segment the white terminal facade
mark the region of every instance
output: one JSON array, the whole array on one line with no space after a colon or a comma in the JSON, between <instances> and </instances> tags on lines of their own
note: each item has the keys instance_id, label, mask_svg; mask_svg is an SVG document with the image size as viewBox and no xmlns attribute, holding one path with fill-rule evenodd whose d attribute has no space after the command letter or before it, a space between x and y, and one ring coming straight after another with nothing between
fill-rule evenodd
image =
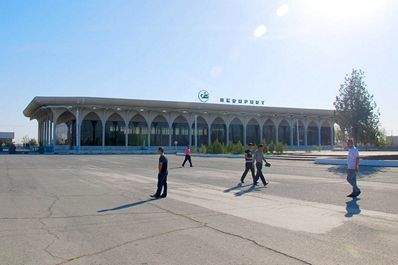
<instances>
[{"instance_id":1,"label":"white terminal facade","mask_svg":"<svg viewBox=\"0 0 398 265\"><path fill-rule=\"evenodd\" d=\"M334 110L289 108L242 105L164 101L106 98L82 97L35 97L23 112L25 116L38 121L38 140L39 144L57 152L126 152L138 150L146 150L161 146L169 147L196 146L207 145L217 140L227 145L233 143L240 142L245 145L251 142L255 144L265 144L281 142L288 145L290 149L303 149L309 146L322 146L326 148L334 146Z\"/></svg>"}]
</instances>

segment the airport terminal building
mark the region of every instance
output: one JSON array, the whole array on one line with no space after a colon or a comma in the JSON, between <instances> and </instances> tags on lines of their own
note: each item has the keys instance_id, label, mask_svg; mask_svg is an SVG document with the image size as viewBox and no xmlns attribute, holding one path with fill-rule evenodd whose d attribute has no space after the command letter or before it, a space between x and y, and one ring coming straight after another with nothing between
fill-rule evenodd
<instances>
[{"instance_id":1,"label":"airport terminal building","mask_svg":"<svg viewBox=\"0 0 398 265\"><path fill-rule=\"evenodd\" d=\"M126 99L85 97L35 97L29 104L23 112L25 116L38 121L38 143L55 152L133 152L139 150L152 150L159 146L163 146L171 148L181 148L187 145L199 147L213 142L217 139L224 144L235 143L239 141L244 144L251 142L257 144L261 143L282 142L292 149L304 149L310 146L316 146L320 145L325 148L334 146L334 110L316 109L286 108L249 105L240 105L229 103L203 103Z\"/></svg>"}]
</instances>

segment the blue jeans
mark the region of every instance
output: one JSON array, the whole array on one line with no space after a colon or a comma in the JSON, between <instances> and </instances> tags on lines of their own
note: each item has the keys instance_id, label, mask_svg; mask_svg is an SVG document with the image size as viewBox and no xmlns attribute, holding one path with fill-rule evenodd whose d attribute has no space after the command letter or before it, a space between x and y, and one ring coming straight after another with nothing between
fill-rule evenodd
<instances>
[{"instance_id":1,"label":"blue jeans","mask_svg":"<svg viewBox=\"0 0 398 265\"><path fill-rule=\"evenodd\" d=\"M347 182L353 187L353 191L354 193L358 193L360 190L357 185L357 178L356 180L357 175L356 171L353 169L347 169Z\"/></svg>"}]
</instances>

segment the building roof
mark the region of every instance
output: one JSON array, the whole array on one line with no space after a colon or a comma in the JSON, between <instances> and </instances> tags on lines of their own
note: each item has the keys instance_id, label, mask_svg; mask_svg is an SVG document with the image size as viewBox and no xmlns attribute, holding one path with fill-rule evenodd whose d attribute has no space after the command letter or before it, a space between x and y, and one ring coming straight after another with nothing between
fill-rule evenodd
<instances>
[{"instance_id":1,"label":"building roof","mask_svg":"<svg viewBox=\"0 0 398 265\"><path fill-rule=\"evenodd\" d=\"M35 97L24 110L23 113L26 117L34 118L34 114L42 107L61 107L63 106L67 108L82 107L102 107L126 109L131 109L160 110L164 109L169 110L195 112L211 112L224 113L222 112L233 113L262 114L270 115L275 114L304 115L313 116L334 117L334 111L326 109L314 109L296 108L276 107L262 106L244 105L230 104L208 103L187 102L167 101L152 100L130 99L110 98L88 97Z\"/></svg>"}]
</instances>

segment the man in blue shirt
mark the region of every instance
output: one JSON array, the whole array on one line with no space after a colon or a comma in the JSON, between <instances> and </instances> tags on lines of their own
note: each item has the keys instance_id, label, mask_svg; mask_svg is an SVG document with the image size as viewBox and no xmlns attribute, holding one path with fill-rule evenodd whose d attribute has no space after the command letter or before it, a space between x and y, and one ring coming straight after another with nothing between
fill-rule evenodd
<instances>
[{"instance_id":1,"label":"man in blue shirt","mask_svg":"<svg viewBox=\"0 0 398 265\"><path fill-rule=\"evenodd\" d=\"M255 184L255 174L253 164L253 155L251 150L253 145L254 144L250 143L248 144L248 148L245 152L245 171L244 171L240 180L241 183L244 183L244 180L246 176L250 169L252 176L253 180L253 184Z\"/></svg>"},{"instance_id":2,"label":"man in blue shirt","mask_svg":"<svg viewBox=\"0 0 398 265\"><path fill-rule=\"evenodd\" d=\"M161 146L160 148L159 146L158 151L159 156L160 154L158 168L159 168L158 177L157 190L155 194L150 197L157 198L161 197L163 198L167 197L167 185L168 165L168 161L166 157L164 155L164 150ZM161 195L162 187L163 188L163 192Z\"/></svg>"}]
</instances>

